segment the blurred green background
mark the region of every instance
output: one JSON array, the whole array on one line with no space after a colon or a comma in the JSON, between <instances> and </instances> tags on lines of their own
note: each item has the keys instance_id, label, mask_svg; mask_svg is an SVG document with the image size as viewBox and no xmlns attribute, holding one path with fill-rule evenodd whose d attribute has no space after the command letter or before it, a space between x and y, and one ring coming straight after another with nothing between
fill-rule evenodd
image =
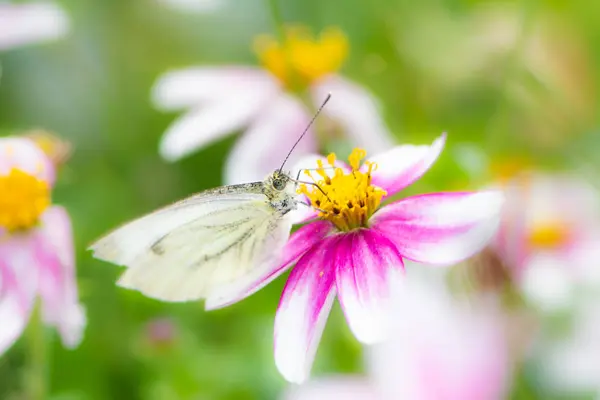
<instances>
[{"instance_id":1,"label":"blurred green background","mask_svg":"<svg viewBox=\"0 0 600 400\"><path fill-rule=\"evenodd\" d=\"M75 152L63 170L53 200L67 208L73 218L81 298L87 309L88 323L83 344L75 351L63 350L55 333L47 332L51 341L50 379L52 399L273 399L287 386L276 370L272 350L273 319L285 276L246 300L222 310L205 312L201 303L169 305L148 299L138 293L114 287L120 268L94 260L85 249L90 242L118 224L180 198L221 183L221 166L235 136L217 143L177 163L170 164L158 158L157 141L176 115L155 111L150 102L150 90L157 77L169 69L197 65L257 64L251 45L256 34L275 32L268 0L225 1L220 9L206 13L189 13L169 8L154 0L75 0L59 2L71 17L72 30L66 39L0 53L3 72L0 84L0 129L6 134L39 127L50 130L72 142ZM545 0L498 2L443 0L402 1L383 0L280 1L284 21L307 25L316 32L331 25L340 27L348 35L351 53L341 73L369 88L380 99L383 115L400 143L429 143L443 131L449 132L448 145L439 162L410 192L476 187L486 182L487 172L481 168L477 156L481 150L495 163L518 158L547 169L573 168L594 179L598 165L598 72L600 65L600 2ZM349 331L339 309L335 306L317 355L313 374L362 371L362 350ZM19 387L27 350L21 341L0 359L0 398L7 398ZM523 376L514 388L515 398L541 398L535 386Z\"/></svg>"}]
</instances>

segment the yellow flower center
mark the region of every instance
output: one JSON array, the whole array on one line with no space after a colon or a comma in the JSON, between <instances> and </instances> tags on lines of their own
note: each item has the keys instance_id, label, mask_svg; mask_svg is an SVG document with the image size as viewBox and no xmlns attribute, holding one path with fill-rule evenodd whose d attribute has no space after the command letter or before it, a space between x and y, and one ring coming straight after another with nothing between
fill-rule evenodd
<instances>
[{"instance_id":1,"label":"yellow flower center","mask_svg":"<svg viewBox=\"0 0 600 400\"><path fill-rule=\"evenodd\" d=\"M319 211L319 217L331 221L340 231L349 231L353 229L366 226L370 216L379 208L382 198L387 192L371 184L371 174L377 167L375 163L365 162L368 167L366 173L359 170L362 159L367 155L363 149L354 149L348 159L351 167L351 172L346 172L341 168L335 166L336 155L332 153L326 158L330 167L324 167L323 162L318 159L316 172L320 176L315 178L310 170L304 171L316 185L315 186L303 184L299 189L299 193L303 193L309 198L311 205ZM329 168L333 169L333 177L326 173Z\"/></svg>"},{"instance_id":2,"label":"yellow flower center","mask_svg":"<svg viewBox=\"0 0 600 400\"><path fill-rule=\"evenodd\" d=\"M322 32L318 38L314 38L306 28L296 26L286 29L284 43L279 42L270 36L262 35L257 38L255 44L255 50L261 63L286 86L291 89L297 89L308 86L325 75L338 71L347 56L348 50L348 44L346 36L339 29L330 28Z\"/></svg>"},{"instance_id":3,"label":"yellow flower center","mask_svg":"<svg viewBox=\"0 0 600 400\"><path fill-rule=\"evenodd\" d=\"M50 203L50 189L48 183L18 169L12 168L8 175L0 176L0 226L10 231L14 231L29 228L33 226Z\"/></svg>"},{"instance_id":4,"label":"yellow flower center","mask_svg":"<svg viewBox=\"0 0 600 400\"><path fill-rule=\"evenodd\" d=\"M569 237L569 232L567 227L563 224L559 222L548 222L539 224L532 229L529 234L528 241L533 248L544 249L552 249L565 244Z\"/></svg>"}]
</instances>

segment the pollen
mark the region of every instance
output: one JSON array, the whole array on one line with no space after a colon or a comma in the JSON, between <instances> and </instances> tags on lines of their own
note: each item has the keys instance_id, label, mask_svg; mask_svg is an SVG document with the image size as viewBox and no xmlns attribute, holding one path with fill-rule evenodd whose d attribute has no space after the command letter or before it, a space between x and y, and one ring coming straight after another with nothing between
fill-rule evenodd
<instances>
[{"instance_id":1,"label":"pollen","mask_svg":"<svg viewBox=\"0 0 600 400\"><path fill-rule=\"evenodd\" d=\"M0 176L0 226L10 231L15 231L30 228L36 224L40 216L50 204L50 190L49 186L46 182L18 169L12 168L8 175Z\"/></svg>"},{"instance_id":2,"label":"pollen","mask_svg":"<svg viewBox=\"0 0 600 400\"><path fill-rule=\"evenodd\" d=\"M304 184L299 187L299 193L305 194L309 199L312 205L319 213L319 217L331 221L340 231L348 231L367 226L369 218L378 208L382 199L387 193L383 190L371 184L371 174L377 167L376 163L366 162L366 169L360 170L362 160L367 155L363 149L354 149L348 158L351 170L347 171L335 166L336 156L332 153L327 158L328 167L324 166L321 160L317 161L318 167L315 171L317 176L311 171L304 171L314 184Z\"/></svg>"},{"instance_id":3,"label":"pollen","mask_svg":"<svg viewBox=\"0 0 600 400\"><path fill-rule=\"evenodd\" d=\"M323 31L318 37L314 37L309 30L301 26L294 26L287 29L282 43L270 36L264 35L258 37L255 42L255 50L262 65L273 74L287 87L292 90L301 89L313 83L324 76L338 71L347 57L348 51L348 41L342 31L336 28L330 28Z\"/></svg>"},{"instance_id":4,"label":"pollen","mask_svg":"<svg viewBox=\"0 0 600 400\"><path fill-rule=\"evenodd\" d=\"M548 222L546 223L541 223L533 227L529 234L528 241L533 248L542 249L553 249L561 246L567 243L569 239L569 228L560 222Z\"/></svg>"}]
</instances>

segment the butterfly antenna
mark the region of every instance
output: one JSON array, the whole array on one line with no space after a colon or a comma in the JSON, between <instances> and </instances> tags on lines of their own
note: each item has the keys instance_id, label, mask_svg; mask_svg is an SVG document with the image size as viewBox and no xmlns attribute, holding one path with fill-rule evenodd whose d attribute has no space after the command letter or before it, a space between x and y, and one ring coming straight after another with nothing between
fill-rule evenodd
<instances>
[{"instance_id":1,"label":"butterfly antenna","mask_svg":"<svg viewBox=\"0 0 600 400\"><path fill-rule=\"evenodd\" d=\"M279 169L280 174L284 166L288 160L294 150L299 143L308 131L314 122L321 112L324 107L331 98L331 93L328 93L327 96L316 112L315 114L305 129L294 144L285 158L280 168Z\"/></svg>"}]
</instances>

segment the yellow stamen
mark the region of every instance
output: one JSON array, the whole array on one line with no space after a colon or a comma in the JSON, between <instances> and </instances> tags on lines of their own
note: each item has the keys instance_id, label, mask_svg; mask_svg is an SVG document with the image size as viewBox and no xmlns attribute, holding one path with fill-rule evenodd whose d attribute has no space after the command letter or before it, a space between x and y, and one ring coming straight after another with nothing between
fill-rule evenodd
<instances>
[{"instance_id":1,"label":"yellow stamen","mask_svg":"<svg viewBox=\"0 0 600 400\"><path fill-rule=\"evenodd\" d=\"M8 175L0 176L0 226L10 231L14 231L29 228L36 224L40 216L50 203L50 190L49 186L46 182L18 169L12 169Z\"/></svg>"},{"instance_id":2,"label":"yellow stamen","mask_svg":"<svg viewBox=\"0 0 600 400\"><path fill-rule=\"evenodd\" d=\"M335 154L330 154L327 158L328 164L334 168L333 177L328 176L322 163L319 159L317 173L323 178L317 182L310 172L306 171L307 176L312 179L319 187L309 187L305 185L300 186L299 191L308 197L313 207L319 210L319 217L331 221L340 231L348 231L361 227L366 227L370 216L379 208L382 198L387 192L371 184L371 174L376 168L376 163L366 162L368 168L365 173L359 170L362 159L367 155L363 149L354 149L348 159L352 170L348 173L339 167L335 167Z\"/></svg>"},{"instance_id":3,"label":"yellow stamen","mask_svg":"<svg viewBox=\"0 0 600 400\"><path fill-rule=\"evenodd\" d=\"M318 38L314 38L305 27L295 26L286 30L284 42L282 43L267 35L259 36L255 42L255 50L261 63L283 83L287 88L296 89L306 87L325 75L338 71L347 56L348 50L347 38L342 31L336 28L330 28L322 32Z\"/></svg>"},{"instance_id":4,"label":"yellow stamen","mask_svg":"<svg viewBox=\"0 0 600 400\"><path fill-rule=\"evenodd\" d=\"M557 221L553 222L547 222L533 227L529 234L528 241L533 248L544 249L553 249L565 244L568 240L569 236L569 230L565 225Z\"/></svg>"}]
</instances>

